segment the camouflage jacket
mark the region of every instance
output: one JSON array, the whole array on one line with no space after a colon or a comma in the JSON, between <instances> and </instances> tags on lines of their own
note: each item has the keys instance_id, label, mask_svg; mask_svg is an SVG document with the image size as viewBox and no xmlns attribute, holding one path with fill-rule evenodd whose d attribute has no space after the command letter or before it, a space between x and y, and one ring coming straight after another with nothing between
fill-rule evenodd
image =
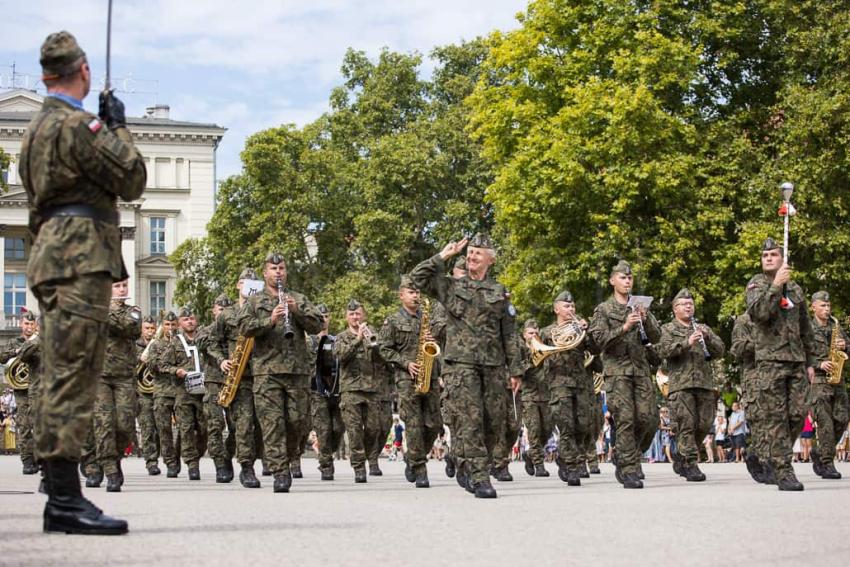
<instances>
[{"instance_id":1,"label":"camouflage jacket","mask_svg":"<svg viewBox=\"0 0 850 567\"><path fill-rule=\"evenodd\" d=\"M748 314L744 313L737 317L733 327L731 339L730 352L735 358L741 367L742 372L745 376L754 371L756 367L755 360L755 345L753 336L752 323Z\"/></svg>"},{"instance_id":2,"label":"camouflage jacket","mask_svg":"<svg viewBox=\"0 0 850 567\"><path fill-rule=\"evenodd\" d=\"M198 336L196 332L195 338L190 338L184 334L177 332L170 340L163 342L156 359L156 369L169 383L175 393L185 394L185 379L177 377L177 371L181 369L190 372L195 372L195 362L192 356L188 355L179 336L185 340L187 346L198 346L197 341ZM198 363L201 371L205 370L202 362L199 357Z\"/></svg>"},{"instance_id":3,"label":"camouflage jacket","mask_svg":"<svg viewBox=\"0 0 850 567\"><path fill-rule=\"evenodd\" d=\"M82 274L109 272L115 282L128 277L121 255L121 239L118 226L86 217L55 217L45 221L43 214L51 207L74 204L90 206L101 211L117 213L117 197L131 202L142 195L146 182L146 172L143 158L133 144L131 135L125 127L111 131L92 114L75 108L58 98L47 96L41 109L33 118L23 139L19 164L20 178L29 198L31 231L35 236L27 271L28 285L35 286L47 281L72 278ZM107 314L105 310L92 315L106 321Z\"/></svg>"},{"instance_id":4,"label":"camouflage jacket","mask_svg":"<svg viewBox=\"0 0 850 567\"><path fill-rule=\"evenodd\" d=\"M306 342L306 335L320 332L323 327L323 318L317 308L302 294L289 290L287 294L293 296L299 308L289 314L294 335L290 340L284 337L283 316L275 324L271 324L271 313L278 304L278 295L266 292L249 298L237 316L239 331L246 336L256 338L250 360L253 376L280 374L297 374L308 375L310 371L310 356Z\"/></svg>"},{"instance_id":5,"label":"camouflage jacket","mask_svg":"<svg viewBox=\"0 0 850 567\"><path fill-rule=\"evenodd\" d=\"M788 296L795 305L788 310L780 308L780 299L782 295L782 287L773 285L771 278L764 274L757 274L750 281L746 289L747 312L753 324L753 332L756 362L767 361L806 363L807 366L815 366L814 347L814 335L804 294L799 285L792 281L788 282L787 289Z\"/></svg>"},{"instance_id":6,"label":"camouflage jacket","mask_svg":"<svg viewBox=\"0 0 850 567\"><path fill-rule=\"evenodd\" d=\"M623 327L631 310L624 304L620 304L613 296L596 307L592 320L588 329L588 333L601 352L604 376L651 376L650 364L647 358L647 348L640 342L639 326L635 325L627 332L623 332ZM657 342L661 335L660 327L653 314L649 311L643 324L648 338L653 343Z\"/></svg>"},{"instance_id":7,"label":"camouflage jacket","mask_svg":"<svg viewBox=\"0 0 850 567\"><path fill-rule=\"evenodd\" d=\"M220 352L214 347L218 342L218 338L215 332L216 323L211 324L200 328L196 335L196 342L201 358L200 362L205 374L205 382L224 384L224 375L220 368L220 364L213 351Z\"/></svg>"},{"instance_id":8,"label":"camouflage jacket","mask_svg":"<svg viewBox=\"0 0 850 567\"><path fill-rule=\"evenodd\" d=\"M111 302L107 326L107 340L102 375L117 378L128 378L134 376L137 359L135 342L141 335L141 319L139 307L127 305L122 302Z\"/></svg>"},{"instance_id":9,"label":"camouflage jacket","mask_svg":"<svg viewBox=\"0 0 850 567\"><path fill-rule=\"evenodd\" d=\"M365 339L357 338L356 334L347 328L337 336L333 346L333 353L339 361L340 383L340 393L351 392L376 392L378 399L384 399L387 384L391 375L389 368L385 360L381 357L379 344L370 347Z\"/></svg>"},{"instance_id":10,"label":"camouflage jacket","mask_svg":"<svg viewBox=\"0 0 850 567\"><path fill-rule=\"evenodd\" d=\"M420 314L411 315L403 307L386 319L378 337L381 357L391 365L394 372L396 384L403 382L408 385L413 382L408 370L408 364L416 361L419 351L420 327L421 323ZM436 380L438 361L435 361L431 379ZM434 340L439 344L438 338L434 334L434 326L429 324ZM432 302L432 306L437 304Z\"/></svg>"},{"instance_id":11,"label":"camouflage jacket","mask_svg":"<svg viewBox=\"0 0 850 567\"><path fill-rule=\"evenodd\" d=\"M11 358L18 356L21 348L27 341L22 335L8 341L0 352L0 363L6 364Z\"/></svg>"},{"instance_id":12,"label":"camouflage jacket","mask_svg":"<svg viewBox=\"0 0 850 567\"><path fill-rule=\"evenodd\" d=\"M238 316L241 307L237 305L232 305L225 308L214 321L210 339L206 346L207 353L214 359L219 370L223 360L232 359L239 335ZM247 379L252 379L251 365L247 364L245 368L240 385Z\"/></svg>"},{"instance_id":13,"label":"camouflage jacket","mask_svg":"<svg viewBox=\"0 0 850 567\"><path fill-rule=\"evenodd\" d=\"M178 382L175 375L168 373L161 368L161 364L167 364L165 357L170 344L171 339L165 336L161 338L152 340L152 344L148 354L148 364L154 380L154 397L175 397L185 390L182 380Z\"/></svg>"},{"instance_id":14,"label":"camouflage jacket","mask_svg":"<svg viewBox=\"0 0 850 567\"><path fill-rule=\"evenodd\" d=\"M593 354L596 350L590 334L586 333L585 338L579 346L571 350L550 355L540 367L545 367L545 373L550 389L560 391L565 388L593 389L592 371L585 367L585 361L588 354ZM552 332L558 323L554 323L541 330L541 340L545 345L554 346L552 339Z\"/></svg>"},{"instance_id":15,"label":"camouflage jacket","mask_svg":"<svg viewBox=\"0 0 850 567\"><path fill-rule=\"evenodd\" d=\"M518 339L520 353L526 368L522 379L521 394L523 402L550 402L550 394L547 373L547 363L545 361L538 366L533 365L531 359L531 352L525 342Z\"/></svg>"},{"instance_id":16,"label":"camouflage jacket","mask_svg":"<svg viewBox=\"0 0 850 567\"><path fill-rule=\"evenodd\" d=\"M698 342L692 346L688 344L688 340L692 333L690 326L674 320L662 326L661 333L661 338L656 347L659 356L667 361L667 370L669 377L669 393L689 388L696 388L713 390L715 386L710 361L706 360L701 344ZM704 337L706 346L712 358L716 359L722 356L725 349L722 340L707 326L702 325L706 330Z\"/></svg>"},{"instance_id":17,"label":"camouflage jacket","mask_svg":"<svg viewBox=\"0 0 850 567\"><path fill-rule=\"evenodd\" d=\"M442 303L446 311L446 346L444 357L446 361L480 365L507 367L511 376L523 376L523 369L515 335L515 311L506 298L506 290L504 286L490 277L480 281L470 279L468 275L458 279L446 277L446 263L438 254L419 264L410 272L410 276L418 287Z\"/></svg>"},{"instance_id":18,"label":"camouflage jacket","mask_svg":"<svg viewBox=\"0 0 850 567\"><path fill-rule=\"evenodd\" d=\"M827 375L825 371L819 368L821 363L829 360L829 355L833 332L833 327L834 323L831 321L825 325L821 325L817 320L813 318L812 323L814 334L815 380L815 384L827 384ZM850 340L839 324L839 331L842 337L845 341L845 345L850 345ZM846 376L848 364L845 360L844 369L841 376ZM844 353L850 353L846 347Z\"/></svg>"}]
</instances>

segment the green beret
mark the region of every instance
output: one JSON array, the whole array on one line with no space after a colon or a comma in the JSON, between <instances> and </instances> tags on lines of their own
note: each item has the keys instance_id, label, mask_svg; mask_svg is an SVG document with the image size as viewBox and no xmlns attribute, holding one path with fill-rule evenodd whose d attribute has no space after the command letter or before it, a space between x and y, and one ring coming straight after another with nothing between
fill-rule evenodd
<instances>
[{"instance_id":1,"label":"green beret","mask_svg":"<svg viewBox=\"0 0 850 567\"><path fill-rule=\"evenodd\" d=\"M563 291L558 294L554 300L554 302L561 302L574 303L574 299L572 295L569 291Z\"/></svg>"},{"instance_id":2,"label":"green beret","mask_svg":"<svg viewBox=\"0 0 850 567\"><path fill-rule=\"evenodd\" d=\"M278 252L271 252L265 257L264 264L272 264L276 265L285 262L284 256Z\"/></svg>"},{"instance_id":3,"label":"green beret","mask_svg":"<svg viewBox=\"0 0 850 567\"><path fill-rule=\"evenodd\" d=\"M781 249L781 247L773 238L769 237L763 243L762 251L767 251L777 249Z\"/></svg>"},{"instance_id":4,"label":"green beret","mask_svg":"<svg viewBox=\"0 0 850 567\"><path fill-rule=\"evenodd\" d=\"M318 311L323 315L325 315L329 313L329 309L326 305L322 303L323 304L319 304L316 306Z\"/></svg>"},{"instance_id":5,"label":"green beret","mask_svg":"<svg viewBox=\"0 0 850 567\"><path fill-rule=\"evenodd\" d=\"M178 312L178 316L182 318L185 317L190 317L194 316L194 312L192 308L189 306L184 306L180 308Z\"/></svg>"},{"instance_id":6,"label":"green beret","mask_svg":"<svg viewBox=\"0 0 850 567\"><path fill-rule=\"evenodd\" d=\"M823 290L817 292L812 295L812 302L819 301L830 302L830 296L828 292Z\"/></svg>"},{"instance_id":7,"label":"green beret","mask_svg":"<svg viewBox=\"0 0 850 567\"><path fill-rule=\"evenodd\" d=\"M693 299L691 292L687 288L683 288L673 297L672 305L675 306L677 301L685 299Z\"/></svg>"},{"instance_id":8,"label":"green beret","mask_svg":"<svg viewBox=\"0 0 850 567\"><path fill-rule=\"evenodd\" d=\"M453 267L454 269L458 269L466 271L467 267L466 266L466 260L464 256L459 256L456 260Z\"/></svg>"},{"instance_id":9,"label":"green beret","mask_svg":"<svg viewBox=\"0 0 850 567\"><path fill-rule=\"evenodd\" d=\"M476 233L468 243L468 246L477 248L490 249L495 249L490 238L487 234L483 233Z\"/></svg>"},{"instance_id":10,"label":"green beret","mask_svg":"<svg viewBox=\"0 0 850 567\"><path fill-rule=\"evenodd\" d=\"M169 321L173 322L177 320L177 316L176 315L173 311L169 311L164 315L163 320L164 321Z\"/></svg>"},{"instance_id":11,"label":"green beret","mask_svg":"<svg viewBox=\"0 0 850 567\"><path fill-rule=\"evenodd\" d=\"M349 303L347 304L347 308L348 312L355 311L363 306L361 303L355 299L350 299Z\"/></svg>"},{"instance_id":12,"label":"green beret","mask_svg":"<svg viewBox=\"0 0 850 567\"><path fill-rule=\"evenodd\" d=\"M230 306L234 302L225 294L223 293L215 298L214 305L222 307L226 307Z\"/></svg>"},{"instance_id":13,"label":"green beret","mask_svg":"<svg viewBox=\"0 0 850 567\"><path fill-rule=\"evenodd\" d=\"M632 275L632 271L630 265L627 261L623 260L619 260L617 264L613 267L611 271L611 276L615 273L620 273L626 275Z\"/></svg>"},{"instance_id":14,"label":"green beret","mask_svg":"<svg viewBox=\"0 0 850 567\"><path fill-rule=\"evenodd\" d=\"M254 280L258 278L254 269L247 266L241 273L239 277L240 280L249 279Z\"/></svg>"},{"instance_id":15,"label":"green beret","mask_svg":"<svg viewBox=\"0 0 850 567\"><path fill-rule=\"evenodd\" d=\"M406 274L401 276L399 288L400 290L403 289L418 290L418 288L415 284L413 280L409 275Z\"/></svg>"},{"instance_id":16,"label":"green beret","mask_svg":"<svg viewBox=\"0 0 850 567\"><path fill-rule=\"evenodd\" d=\"M523 330L530 329L532 329L539 330L539 326L536 320L532 319L529 319L524 322L523 326Z\"/></svg>"},{"instance_id":17,"label":"green beret","mask_svg":"<svg viewBox=\"0 0 850 567\"><path fill-rule=\"evenodd\" d=\"M85 54L78 44L73 35L66 31L61 31L49 35L41 45L40 61L43 73L43 80L55 80L72 74L80 68L77 63Z\"/></svg>"},{"instance_id":18,"label":"green beret","mask_svg":"<svg viewBox=\"0 0 850 567\"><path fill-rule=\"evenodd\" d=\"M35 322L36 318L33 312L29 311L26 311L22 313L21 319L26 321Z\"/></svg>"}]
</instances>

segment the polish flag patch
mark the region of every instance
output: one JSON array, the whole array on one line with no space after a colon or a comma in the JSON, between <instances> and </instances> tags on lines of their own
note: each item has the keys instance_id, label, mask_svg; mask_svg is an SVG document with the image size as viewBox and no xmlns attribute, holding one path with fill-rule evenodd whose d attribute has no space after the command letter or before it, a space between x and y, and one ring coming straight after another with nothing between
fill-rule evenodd
<instances>
[{"instance_id":1,"label":"polish flag patch","mask_svg":"<svg viewBox=\"0 0 850 567\"><path fill-rule=\"evenodd\" d=\"M96 118L95 117L88 125L89 130L93 133L97 133L102 127L102 123Z\"/></svg>"}]
</instances>

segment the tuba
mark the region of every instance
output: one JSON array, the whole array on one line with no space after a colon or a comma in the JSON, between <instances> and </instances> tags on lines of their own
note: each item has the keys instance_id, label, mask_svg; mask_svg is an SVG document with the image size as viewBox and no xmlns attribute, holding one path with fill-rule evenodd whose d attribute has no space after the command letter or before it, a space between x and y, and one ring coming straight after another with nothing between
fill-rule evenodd
<instances>
[{"instance_id":1,"label":"tuba","mask_svg":"<svg viewBox=\"0 0 850 567\"><path fill-rule=\"evenodd\" d=\"M551 339L554 346L546 345L538 339L533 336L528 342L528 346L531 352L533 366L538 366L550 355L574 349L580 345L585 337L586 331L575 321L568 321L553 328L551 334Z\"/></svg>"},{"instance_id":2,"label":"tuba","mask_svg":"<svg viewBox=\"0 0 850 567\"><path fill-rule=\"evenodd\" d=\"M237 390L246 369L249 358L253 349L255 338L240 335L237 339L235 348L231 360L232 364L223 384L218 396L218 404L225 408L229 407L236 396Z\"/></svg>"},{"instance_id":3,"label":"tuba","mask_svg":"<svg viewBox=\"0 0 850 567\"><path fill-rule=\"evenodd\" d=\"M423 299L423 304L421 316L417 355L415 363L419 366L419 371L415 380L415 389L418 394L427 394L430 390L434 362L441 352L440 346L435 342L426 339L430 323L430 312L431 308L430 301L427 297Z\"/></svg>"},{"instance_id":4,"label":"tuba","mask_svg":"<svg viewBox=\"0 0 850 567\"><path fill-rule=\"evenodd\" d=\"M16 357L9 360L5 369L5 379L12 389L20 391L24 390L28 390L30 383L30 366Z\"/></svg>"},{"instance_id":5,"label":"tuba","mask_svg":"<svg viewBox=\"0 0 850 567\"><path fill-rule=\"evenodd\" d=\"M848 355L837 347L837 343L841 336L841 330L838 321L835 317L831 317L833 324L828 360L832 363L833 367L832 371L827 372L827 384L834 385L839 385L842 381L842 375L844 362L848 359Z\"/></svg>"}]
</instances>

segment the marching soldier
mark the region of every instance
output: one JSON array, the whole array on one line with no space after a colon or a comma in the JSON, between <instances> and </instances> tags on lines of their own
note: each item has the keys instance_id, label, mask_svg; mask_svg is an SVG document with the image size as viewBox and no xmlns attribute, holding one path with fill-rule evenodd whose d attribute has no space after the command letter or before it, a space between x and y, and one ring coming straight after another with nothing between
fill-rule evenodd
<instances>
[{"instance_id":1,"label":"marching soldier","mask_svg":"<svg viewBox=\"0 0 850 567\"><path fill-rule=\"evenodd\" d=\"M544 365L534 366L531 360L531 353L527 343L533 338L540 340L539 333L539 326L535 320L529 319L523 324L523 339L520 343L520 349L527 366L522 382L521 398L522 406L522 419L527 430L528 444L528 449L524 457L525 470L530 476L545 477L551 476L545 467L545 446L553 429L550 408L550 393Z\"/></svg>"},{"instance_id":2,"label":"marching soldier","mask_svg":"<svg viewBox=\"0 0 850 567\"><path fill-rule=\"evenodd\" d=\"M760 434L764 430L763 426L756 424L760 418L757 405L753 403L756 397L757 379L757 368L755 360L755 347L753 326L749 315L746 312L736 318L732 332L730 350L741 368L741 376L742 400L750 430L749 447L745 461L748 471L756 482L775 484L775 479L772 474L768 477L758 458L758 454L767 454L768 450Z\"/></svg>"},{"instance_id":3,"label":"marching soldier","mask_svg":"<svg viewBox=\"0 0 850 567\"><path fill-rule=\"evenodd\" d=\"M626 488L635 489L643 488L643 483L639 476L640 455L651 445L659 421L646 346L642 343L641 328L649 342L656 342L660 337L660 327L653 315L641 308L631 309L627 306L633 283L632 271L628 262L620 261L611 271L609 282L613 289L612 297L596 307L588 332L602 354L603 372L609 407L616 425L616 477Z\"/></svg>"},{"instance_id":4,"label":"marching soldier","mask_svg":"<svg viewBox=\"0 0 850 567\"><path fill-rule=\"evenodd\" d=\"M160 442L156 424L154 408L154 392L142 392L137 388L137 419L139 424L141 436L140 442L142 455L145 460L147 470L149 475L154 476L161 474L158 464L160 453ZM155 336L157 328L156 320L149 316L142 319L141 336L135 341L136 363L143 364L140 358L146 347Z\"/></svg>"},{"instance_id":5,"label":"marching soldier","mask_svg":"<svg viewBox=\"0 0 850 567\"><path fill-rule=\"evenodd\" d=\"M328 333L330 318L329 310L323 303L316 307L324 319L322 330L316 335L311 336L312 350L316 357L315 369L311 384L311 411L312 425L316 433L319 450L318 458L321 480L330 481L334 479L334 454L342 444L345 431L340 405L339 362L333 353L333 347L336 337Z\"/></svg>"},{"instance_id":6,"label":"marching soldier","mask_svg":"<svg viewBox=\"0 0 850 567\"><path fill-rule=\"evenodd\" d=\"M385 447L389 431L393 426L393 414L394 376L391 368L387 366L382 373L383 378L379 392L376 398L374 411L378 416L379 426L375 431L375 435L371 442L366 441L367 457L370 476L382 476L382 472L379 466L379 458Z\"/></svg>"},{"instance_id":7,"label":"marching soldier","mask_svg":"<svg viewBox=\"0 0 850 567\"><path fill-rule=\"evenodd\" d=\"M444 458L446 462L445 471L449 478L454 478L457 470L457 460L455 448L460 442L458 429L455 425L454 415L456 411L453 407L452 401L448 396L448 391L442 371L439 380L441 391L441 412L444 424L449 428L450 436L450 443ZM439 341L441 349L441 362L446 351L445 339L446 311L442 303L436 302L434 306L433 328L442 339ZM466 262L465 257L459 256L454 263L451 274L446 276L458 279L466 276ZM466 480L458 477L458 482L464 489L466 486Z\"/></svg>"},{"instance_id":8,"label":"marching soldier","mask_svg":"<svg viewBox=\"0 0 850 567\"><path fill-rule=\"evenodd\" d=\"M135 368L136 364L135 343L141 332L140 323L141 317L139 308L125 303L129 291L127 279L112 284L112 298L107 325L107 343L104 367L97 388L94 410L94 427L97 457L107 479L107 492L120 492L124 480L121 466L124 450L135 437Z\"/></svg>"},{"instance_id":9,"label":"marching soldier","mask_svg":"<svg viewBox=\"0 0 850 567\"><path fill-rule=\"evenodd\" d=\"M32 414L34 410L30 394L31 382L26 389L14 389L14 396L17 409L16 414L17 441L23 466L23 474L28 475L35 474L39 470L35 460L34 451ZM21 335L8 342L0 355L0 362L6 364L13 358L19 357L21 348L35 335L37 325L35 316L30 312L24 312L21 318Z\"/></svg>"},{"instance_id":10,"label":"marching soldier","mask_svg":"<svg viewBox=\"0 0 850 567\"><path fill-rule=\"evenodd\" d=\"M34 117L22 142L19 173L30 202L30 228L35 236L27 276L43 316L43 390L36 441L36 453L44 468L48 500L45 510L44 531L91 534L126 534L127 522L109 517L82 496L77 469L82 440L91 419L97 380L102 370L111 283L128 277L123 263L116 205L118 197L131 202L142 195L146 178L145 165L127 130L123 104L108 91L101 93L99 118L84 111L81 104L91 87L91 73L85 54L72 35L65 31L49 35L41 47L41 63L48 94L41 109Z\"/></svg>"},{"instance_id":11,"label":"marching soldier","mask_svg":"<svg viewBox=\"0 0 850 567\"><path fill-rule=\"evenodd\" d=\"M799 491L805 488L797 479L791 464L793 443L802 427L808 409L805 401L809 381L814 381L815 348L813 331L804 295L800 286L791 280L791 267L784 263L782 248L771 238L767 238L762 249L761 260L762 272L751 279L746 288L747 311L752 321L757 369L755 395L752 402L758 416L755 426L761 429L758 434L764 441L766 452L757 454L762 466L767 468L766 479L773 473L780 491Z\"/></svg>"},{"instance_id":12,"label":"marching soldier","mask_svg":"<svg viewBox=\"0 0 850 567\"><path fill-rule=\"evenodd\" d=\"M423 314L420 299L420 292L407 275L401 277L399 289L401 308L386 320L379 335L380 352L383 358L393 366L399 400L399 411L406 428L407 444L405 476L409 482L414 482L417 489L430 487L427 472L427 459L430 451L443 428L440 412L440 395L437 386L437 360L433 361L431 381L433 385L425 394L416 390L417 379L423 370L417 362L420 350L420 335L426 341L435 342L429 316L428 329L422 329Z\"/></svg>"},{"instance_id":13,"label":"marching soldier","mask_svg":"<svg viewBox=\"0 0 850 567\"><path fill-rule=\"evenodd\" d=\"M674 320L664 325L657 349L658 355L667 362L668 382L668 400L673 417L672 430L677 441L678 451L673 456L673 467L675 472L690 482L703 482L706 477L698 468L699 447L711 428L716 410L716 399L713 377L709 359L722 357L724 350L723 342L707 325L693 323L695 307L693 297L688 289L681 289L672 301Z\"/></svg>"},{"instance_id":14,"label":"marching soldier","mask_svg":"<svg viewBox=\"0 0 850 567\"><path fill-rule=\"evenodd\" d=\"M830 297L827 291L819 291L812 295L812 302L815 357L815 371L814 380L810 386L808 403L817 426L818 436L818 448L811 452L814 472L825 479L840 479L841 475L834 466L836 445L850 418L848 414L848 397L842 374L838 383L832 384L828 383L828 374L836 370L836 363L830 359L833 342L836 352L847 354L847 337L836 319L832 319Z\"/></svg>"},{"instance_id":15,"label":"marching soldier","mask_svg":"<svg viewBox=\"0 0 850 567\"><path fill-rule=\"evenodd\" d=\"M163 335L161 339L155 339L148 353L148 363L154 378L154 409L162 456L167 468L166 477L171 478L177 478L181 469L180 462L180 452L175 444L174 437L174 424L177 414L177 400L183 383L178 383L173 377L160 369L160 364L171 340L177 329L177 315L170 311L163 317Z\"/></svg>"},{"instance_id":16,"label":"marching soldier","mask_svg":"<svg viewBox=\"0 0 850 567\"><path fill-rule=\"evenodd\" d=\"M506 288L487 275L497 253L488 236L478 234L471 239L447 244L440 253L416 266L410 274L415 286L442 303L447 311L446 334L446 348L443 371L452 405L456 408L455 423L461 442L455 444L456 454L469 467L469 488L478 498L493 498L497 496L489 478L492 450L506 423L503 380L506 366L515 391L519 387L524 369L518 351L515 333L515 313L506 298ZM461 252L467 245L467 275L457 279L445 277L448 260Z\"/></svg>"},{"instance_id":17,"label":"marching soldier","mask_svg":"<svg viewBox=\"0 0 850 567\"><path fill-rule=\"evenodd\" d=\"M266 457L274 477L274 492L289 492L292 481L289 463L299 458L307 420L310 364L305 333L318 333L322 328L322 317L316 308L303 294L285 288L287 279L287 266L283 256L277 253L271 253L265 258L263 275L266 286L261 294L249 298L238 315L239 328L242 334L255 339L251 363L254 385L255 403L261 426Z\"/></svg>"},{"instance_id":18,"label":"marching soldier","mask_svg":"<svg viewBox=\"0 0 850 567\"><path fill-rule=\"evenodd\" d=\"M367 453L383 428L380 400L381 392L386 383L388 371L386 363L381 356L377 336L367 327L365 310L359 302L352 298L347 307L346 318L348 327L337 336L333 348L333 354L339 361L340 390L341 398L340 404L350 449L350 462L355 474L355 483L363 483L367 481L366 471Z\"/></svg>"}]
</instances>

